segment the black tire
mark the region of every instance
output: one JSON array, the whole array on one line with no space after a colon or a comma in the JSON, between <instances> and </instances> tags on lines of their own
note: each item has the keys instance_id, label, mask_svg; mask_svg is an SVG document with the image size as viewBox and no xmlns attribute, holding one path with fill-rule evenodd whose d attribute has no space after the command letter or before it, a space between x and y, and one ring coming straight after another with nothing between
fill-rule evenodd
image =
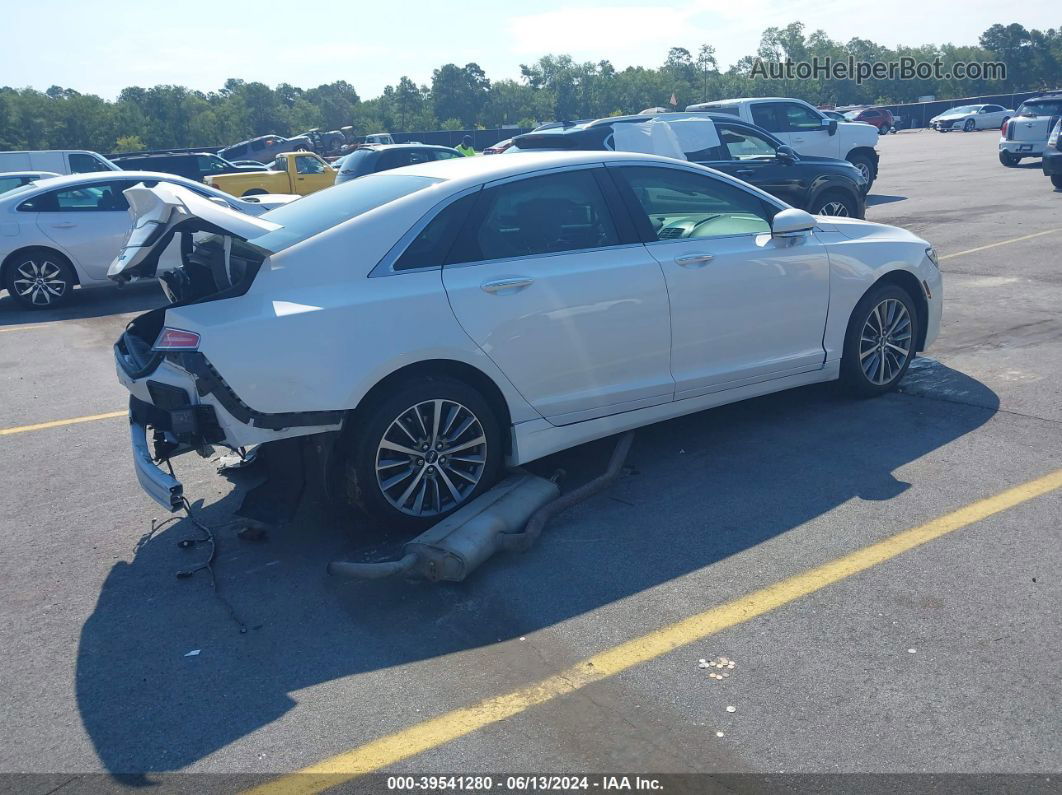
<instances>
[{"instance_id":1,"label":"black tire","mask_svg":"<svg viewBox=\"0 0 1062 795\"><path fill-rule=\"evenodd\" d=\"M246 191L242 195L242 197L247 197L252 196L263 195L268 194L266 190L258 188L254 188Z\"/></svg>"},{"instance_id":2,"label":"black tire","mask_svg":"<svg viewBox=\"0 0 1062 795\"><path fill-rule=\"evenodd\" d=\"M406 529L422 529L436 523L494 485L502 469L504 456L502 428L497 413L477 390L454 378L445 376L427 376L403 383L359 412L355 431L345 443L344 480L344 500L379 526ZM484 458L477 482L464 481L464 487L453 469L464 467L463 471L476 475L475 464L445 462L445 448L434 454L430 449L417 461L400 453L382 453L380 446L383 441L405 440L413 450L413 439L406 439L395 424L421 405L421 417L432 423L430 402L445 401L444 407L460 406L469 414L457 414L451 427L445 428L447 416L442 416L441 423L447 432L454 433L471 414L486 441L484 445L463 451L468 458ZM401 476L408 466L406 477L392 486L389 498L377 473L378 455L387 455L402 463L383 470L395 472L382 482ZM474 423L461 434L448 441L451 447L465 444L479 437ZM421 506L429 509L420 516L413 513L422 487L413 482L425 483ZM395 505L410 486L414 489L404 503L405 511ZM446 480L455 482L461 499L457 502ZM409 426L417 437L420 431L410 417Z\"/></svg>"},{"instance_id":3,"label":"black tire","mask_svg":"<svg viewBox=\"0 0 1062 795\"><path fill-rule=\"evenodd\" d=\"M1053 186L1058 189L1062 189L1062 174L1057 174L1055 175L1051 175L1050 179Z\"/></svg>"},{"instance_id":4,"label":"black tire","mask_svg":"<svg viewBox=\"0 0 1062 795\"><path fill-rule=\"evenodd\" d=\"M867 155L858 154L850 154L847 158L847 160L861 170L867 178L867 182L866 187L863 192L864 197L868 193L875 179L874 166L873 162Z\"/></svg>"},{"instance_id":5,"label":"black tire","mask_svg":"<svg viewBox=\"0 0 1062 795\"><path fill-rule=\"evenodd\" d=\"M831 189L825 191L813 201L809 212L816 215L823 215L839 217L862 218L863 216L859 210L859 202L856 196L847 191L839 189ZM838 211L838 205L843 208L843 212Z\"/></svg>"},{"instance_id":6,"label":"black tire","mask_svg":"<svg viewBox=\"0 0 1062 795\"><path fill-rule=\"evenodd\" d=\"M15 300L24 307L39 310L56 308L67 303L77 282L76 272L67 258L53 250L45 248L28 248L9 260L4 272L4 286Z\"/></svg>"},{"instance_id":7,"label":"black tire","mask_svg":"<svg viewBox=\"0 0 1062 795\"><path fill-rule=\"evenodd\" d=\"M963 132L970 132L975 131L976 127L976 122L972 119L967 119L963 126Z\"/></svg>"},{"instance_id":8,"label":"black tire","mask_svg":"<svg viewBox=\"0 0 1062 795\"><path fill-rule=\"evenodd\" d=\"M999 159L1002 165L1013 168L1019 164L1022 158L1005 150L1001 150L999 153Z\"/></svg>"},{"instance_id":9,"label":"black tire","mask_svg":"<svg viewBox=\"0 0 1062 795\"><path fill-rule=\"evenodd\" d=\"M843 386L852 394L859 397L873 397L894 390L902 379L915 355L915 345L920 333L919 318L913 298L905 289L893 284L884 284L873 288L860 300L851 316L846 333L840 376ZM890 301L896 301L903 305L909 320L909 328L901 328L893 335L887 338L902 345L906 343L908 352L903 362L898 363L896 353L875 351L876 345L868 345L864 340L863 332L868 323L874 328L878 322L870 317L877 308ZM881 363L881 358L886 358L887 366L896 368L884 382L878 383L870 378L862 365L865 360L869 369L878 372L875 362ZM865 355L861 359L861 346Z\"/></svg>"}]
</instances>

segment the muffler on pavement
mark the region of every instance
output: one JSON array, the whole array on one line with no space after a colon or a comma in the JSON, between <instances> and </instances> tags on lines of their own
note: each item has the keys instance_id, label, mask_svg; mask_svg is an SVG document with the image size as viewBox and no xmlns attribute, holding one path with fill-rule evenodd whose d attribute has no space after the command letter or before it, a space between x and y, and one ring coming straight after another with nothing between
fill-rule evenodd
<instances>
[{"instance_id":1,"label":"muffler on pavement","mask_svg":"<svg viewBox=\"0 0 1062 795\"><path fill-rule=\"evenodd\" d=\"M533 513L559 496L559 488L555 482L526 472L517 472L404 545L401 559L374 563L359 563L347 561L332 561L327 568L329 574L357 579L377 579L400 574L436 581L460 581L496 552L507 547L507 536L518 535Z\"/></svg>"},{"instance_id":2,"label":"muffler on pavement","mask_svg":"<svg viewBox=\"0 0 1062 795\"><path fill-rule=\"evenodd\" d=\"M633 441L634 431L629 431L620 436L605 472L562 497L556 482L522 471L515 472L496 486L404 545L402 556L396 560L371 563L333 561L327 566L328 574L356 579L376 579L402 574L434 581L462 581L477 567L499 550L525 551L535 542L547 522L555 515L601 491L618 477Z\"/></svg>"}]
</instances>

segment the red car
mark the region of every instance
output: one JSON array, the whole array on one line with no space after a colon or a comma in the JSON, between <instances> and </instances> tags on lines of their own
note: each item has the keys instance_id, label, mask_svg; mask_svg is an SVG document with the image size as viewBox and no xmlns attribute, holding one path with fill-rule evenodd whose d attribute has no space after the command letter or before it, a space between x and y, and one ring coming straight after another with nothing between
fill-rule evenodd
<instances>
[{"instance_id":1,"label":"red car","mask_svg":"<svg viewBox=\"0 0 1062 795\"><path fill-rule=\"evenodd\" d=\"M844 114L846 120L866 123L878 128L880 134L885 134L894 127L894 117L890 110L883 108L869 108L861 110L854 110Z\"/></svg>"},{"instance_id":2,"label":"red car","mask_svg":"<svg viewBox=\"0 0 1062 795\"><path fill-rule=\"evenodd\" d=\"M483 155L499 154L503 152L511 146L514 141L510 138L501 141L489 147L486 147L483 151Z\"/></svg>"}]
</instances>

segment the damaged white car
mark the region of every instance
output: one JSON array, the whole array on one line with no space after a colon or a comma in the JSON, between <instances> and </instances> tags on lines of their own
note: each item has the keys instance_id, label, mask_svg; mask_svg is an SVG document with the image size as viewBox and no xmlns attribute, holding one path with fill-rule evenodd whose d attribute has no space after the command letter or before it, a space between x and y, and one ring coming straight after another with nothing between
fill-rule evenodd
<instances>
[{"instance_id":1,"label":"damaged white car","mask_svg":"<svg viewBox=\"0 0 1062 795\"><path fill-rule=\"evenodd\" d=\"M896 387L916 353L935 340L941 317L941 275L929 244L904 230L863 221L810 216L738 180L693 164L638 153L552 152L427 163L369 176L315 194L254 219L167 184L127 191L137 217L128 245L109 270L113 279L154 275L159 252L181 235L184 265L161 278L172 304L134 319L115 346L120 381L129 389L133 455L140 483L157 502L173 510L183 504L183 490L168 462L181 453L216 445L237 449L297 438L310 455L300 465L341 497L382 521L424 525L437 521L491 486L504 469L601 437L764 393L840 378L857 394L876 395Z\"/></svg>"}]
</instances>

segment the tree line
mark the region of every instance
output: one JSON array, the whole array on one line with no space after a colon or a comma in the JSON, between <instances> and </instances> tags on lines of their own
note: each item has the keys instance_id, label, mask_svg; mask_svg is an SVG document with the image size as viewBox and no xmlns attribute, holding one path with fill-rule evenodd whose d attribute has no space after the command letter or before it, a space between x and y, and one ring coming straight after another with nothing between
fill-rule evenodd
<instances>
[{"instance_id":1,"label":"tree line","mask_svg":"<svg viewBox=\"0 0 1062 795\"><path fill-rule=\"evenodd\" d=\"M351 125L356 133L532 126L545 120L593 118L636 112L649 107L670 107L726 97L780 95L802 98L816 105L909 103L926 94L946 99L1058 87L1062 82L1062 29L1030 30L1018 24L994 25L981 34L978 44L888 48L858 37L841 44L819 29L809 33L801 22L765 29L756 53L744 57L724 71L719 69L713 47L706 43L694 51L673 46L660 66L617 69L607 60L579 63L567 55L548 55L520 67L520 80L491 80L477 64L446 64L434 70L430 85L418 85L405 75L373 99L362 99L345 79L306 90L283 82L275 87L230 78L219 91L202 92L175 85L125 88L114 101L57 86L41 91L29 88L0 87L0 149L82 148L106 152L152 148L224 145L269 132L288 136L314 128L329 130ZM901 79L841 80L767 80L753 73L756 60L779 62L826 58L888 63L906 56L925 63L940 59L948 72L955 62L1005 62L1007 77L989 80Z\"/></svg>"}]
</instances>

